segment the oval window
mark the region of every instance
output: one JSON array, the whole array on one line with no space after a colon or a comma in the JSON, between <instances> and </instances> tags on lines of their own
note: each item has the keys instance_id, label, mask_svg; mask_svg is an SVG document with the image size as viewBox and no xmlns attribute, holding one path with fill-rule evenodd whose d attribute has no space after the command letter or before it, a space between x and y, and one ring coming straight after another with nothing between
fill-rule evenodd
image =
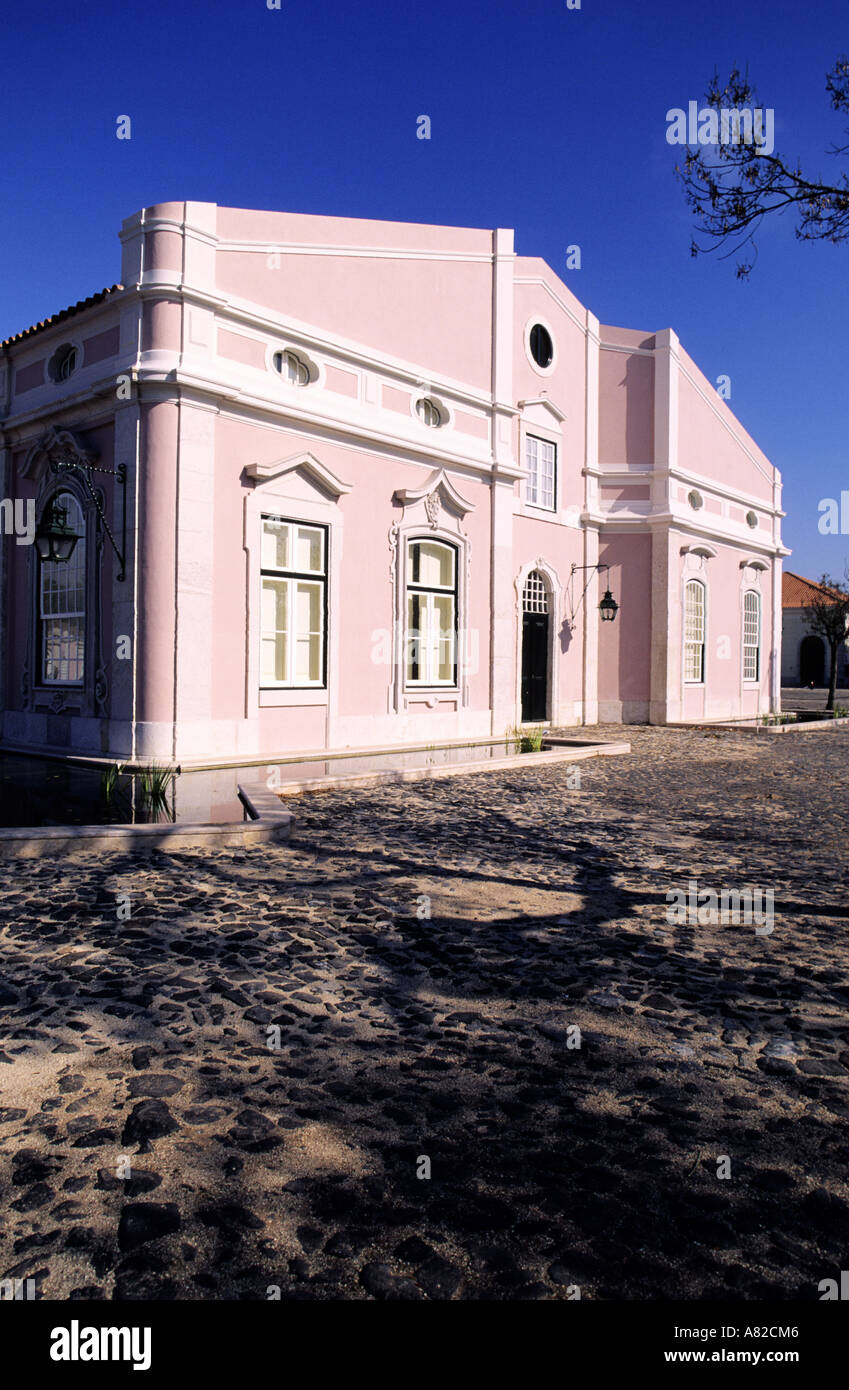
<instances>
[{"instance_id":1,"label":"oval window","mask_svg":"<svg viewBox=\"0 0 849 1390\"><path fill-rule=\"evenodd\" d=\"M67 381L76 369L78 362L78 349L73 345L64 343L54 354L50 360L48 371L50 378L55 382Z\"/></svg>"},{"instance_id":2,"label":"oval window","mask_svg":"<svg viewBox=\"0 0 849 1390\"><path fill-rule=\"evenodd\" d=\"M541 323L535 323L531 329L530 336L530 348L532 357L538 366L542 368L547 368L551 365L554 353L552 339L547 329Z\"/></svg>"},{"instance_id":3,"label":"oval window","mask_svg":"<svg viewBox=\"0 0 849 1390\"><path fill-rule=\"evenodd\" d=\"M425 425L431 428L438 428L442 423L442 414L436 402L429 398L420 398L416 404L416 411L419 418Z\"/></svg>"},{"instance_id":4,"label":"oval window","mask_svg":"<svg viewBox=\"0 0 849 1390\"><path fill-rule=\"evenodd\" d=\"M306 363L299 358L296 354L290 351L274 353L274 368L292 385L307 385L310 380L310 370Z\"/></svg>"}]
</instances>

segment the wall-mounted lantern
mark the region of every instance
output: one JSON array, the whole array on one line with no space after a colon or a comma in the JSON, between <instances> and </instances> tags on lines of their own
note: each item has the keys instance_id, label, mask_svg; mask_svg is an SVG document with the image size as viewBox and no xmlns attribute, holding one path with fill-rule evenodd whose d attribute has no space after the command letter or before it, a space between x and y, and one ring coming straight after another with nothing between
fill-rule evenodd
<instances>
[{"instance_id":1,"label":"wall-mounted lantern","mask_svg":"<svg viewBox=\"0 0 849 1390\"><path fill-rule=\"evenodd\" d=\"M599 610L602 621L615 621L619 606L613 598L610 590L607 589L599 605Z\"/></svg>"},{"instance_id":2,"label":"wall-mounted lantern","mask_svg":"<svg viewBox=\"0 0 849 1390\"><path fill-rule=\"evenodd\" d=\"M38 555L43 561L62 562L69 561L80 537L67 523L67 508L54 500L44 513L35 534L34 541Z\"/></svg>"},{"instance_id":3,"label":"wall-mounted lantern","mask_svg":"<svg viewBox=\"0 0 849 1390\"><path fill-rule=\"evenodd\" d=\"M598 572L602 570L609 573L609 566L605 564L599 564L584 566L572 564L569 583L571 618L574 619L576 611L584 600L590 581L589 577L576 607L572 603L572 581L576 572L583 571ZM610 622L614 621L619 610L619 606L612 595L611 590L607 588L598 606L601 620L605 622Z\"/></svg>"}]
</instances>

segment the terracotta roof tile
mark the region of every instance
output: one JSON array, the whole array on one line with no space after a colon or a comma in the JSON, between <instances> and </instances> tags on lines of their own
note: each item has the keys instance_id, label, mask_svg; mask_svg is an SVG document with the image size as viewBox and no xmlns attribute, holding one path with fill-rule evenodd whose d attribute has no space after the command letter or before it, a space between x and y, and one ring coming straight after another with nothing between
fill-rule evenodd
<instances>
[{"instance_id":1,"label":"terracotta roof tile","mask_svg":"<svg viewBox=\"0 0 849 1390\"><path fill-rule=\"evenodd\" d=\"M16 344L40 331L54 326L66 319L105 300L109 296L123 289L123 285L116 284L100 291L66 308L28 328L0 342L0 347L5 348Z\"/></svg>"},{"instance_id":2,"label":"terracotta roof tile","mask_svg":"<svg viewBox=\"0 0 849 1390\"><path fill-rule=\"evenodd\" d=\"M802 607L814 600L818 599L823 595L827 595L829 591L820 584L785 570L782 574L782 608L795 608Z\"/></svg>"}]
</instances>

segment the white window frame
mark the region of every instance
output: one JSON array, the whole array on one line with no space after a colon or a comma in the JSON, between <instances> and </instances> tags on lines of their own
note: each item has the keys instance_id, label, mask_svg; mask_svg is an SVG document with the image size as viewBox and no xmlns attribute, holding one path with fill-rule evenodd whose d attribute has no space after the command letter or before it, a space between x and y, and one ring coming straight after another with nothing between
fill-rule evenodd
<instances>
[{"instance_id":1,"label":"white window frame","mask_svg":"<svg viewBox=\"0 0 849 1390\"><path fill-rule=\"evenodd\" d=\"M686 581L684 589L683 622L683 676L685 685L700 686L705 684L706 646L707 588L703 580L691 578ZM701 590L700 627L700 636L690 636L690 627L689 598L691 590ZM697 650L700 652L700 673L698 677L689 674L691 667L688 657Z\"/></svg>"},{"instance_id":2,"label":"white window frame","mask_svg":"<svg viewBox=\"0 0 849 1390\"><path fill-rule=\"evenodd\" d=\"M742 676L745 683L756 684L760 681L761 667L762 602L760 592L754 588L744 589L742 615ZM747 630L747 600L751 597L755 602L755 642L746 639L750 636L750 630ZM747 674L748 663L754 658L754 674Z\"/></svg>"},{"instance_id":3,"label":"white window frame","mask_svg":"<svg viewBox=\"0 0 849 1390\"><path fill-rule=\"evenodd\" d=\"M406 538L403 663L405 688L412 690L441 689L456 689L459 677L459 549L457 545L445 539L431 535L413 535ZM422 584L413 580L413 547L423 544L433 545L449 552L452 560L452 584L448 586ZM438 676L440 648L445 639L442 635L443 629L438 625L436 599L450 597L452 601L452 626L450 630L451 652L451 677L446 679ZM414 631L411 627L409 617L410 599L415 594L420 600L420 628ZM410 675L412 645L415 641L418 647L419 677Z\"/></svg>"},{"instance_id":4,"label":"white window frame","mask_svg":"<svg viewBox=\"0 0 849 1390\"><path fill-rule=\"evenodd\" d=\"M525 500L528 505L547 511L556 512L557 508L557 444L530 432L525 433L525 461L528 472L525 490ZM540 468L543 449L551 451L551 502L540 500L541 494L540 481L542 476ZM531 461L532 451L535 455L533 467Z\"/></svg>"},{"instance_id":5,"label":"white window frame","mask_svg":"<svg viewBox=\"0 0 849 1390\"><path fill-rule=\"evenodd\" d=\"M86 529L84 512L77 498L71 492L58 492L47 501L46 507L51 508L55 503L66 508L68 521L79 537L69 560L63 562L38 560L39 685L79 688L84 686L86 672L87 600ZM60 666L72 661L80 663L80 675L72 678L61 675L49 675L47 664L48 633L51 628L69 622L79 625L79 635L73 639L67 637L55 639L62 648L72 642L81 655L73 657L67 654L57 659ZM82 591L82 607L71 607L65 602L72 588ZM45 603L46 579L53 579L50 606Z\"/></svg>"},{"instance_id":6,"label":"white window frame","mask_svg":"<svg viewBox=\"0 0 849 1390\"><path fill-rule=\"evenodd\" d=\"M328 543L329 534L327 525L282 515L275 512L263 511L260 518L259 559L260 587L259 684L260 691L291 690L325 690L327 686ZM291 566L281 567L265 564L262 552L266 521L290 528L289 555L293 558L292 533L299 529L317 532L321 537L321 571L300 571ZM277 628L272 634L263 627L263 597L267 582L272 585L285 584L286 590L287 633L286 676L283 680L268 680L263 674L262 654L264 645L272 636L276 640ZM321 666L320 677L315 680L299 679L296 674L296 659L299 637L296 619L296 601L299 586L311 585L319 590L319 632L302 634L309 640L318 635Z\"/></svg>"}]
</instances>

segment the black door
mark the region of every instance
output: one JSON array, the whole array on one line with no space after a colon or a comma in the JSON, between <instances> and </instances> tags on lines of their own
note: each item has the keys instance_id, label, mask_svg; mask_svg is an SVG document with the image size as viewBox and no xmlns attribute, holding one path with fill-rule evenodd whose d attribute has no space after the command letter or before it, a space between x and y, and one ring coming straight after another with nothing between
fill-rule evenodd
<instances>
[{"instance_id":1,"label":"black door","mask_svg":"<svg viewBox=\"0 0 849 1390\"><path fill-rule=\"evenodd\" d=\"M521 702L523 722L544 720L547 716L548 624L550 615L543 613L524 613L523 618Z\"/></svg>"},{"instance_id":2,"label":"black door","mask_svg":"<svg viewBox=\"0 0 849 1390\"><path fill-rule=\"evenodd\" d=\"M823 687L825 683L825 650L823 640L817 636L809 635L802 640L800 651L800 686L809 686L812 681L815 687Z\"/></svg>"}]
</instances>

